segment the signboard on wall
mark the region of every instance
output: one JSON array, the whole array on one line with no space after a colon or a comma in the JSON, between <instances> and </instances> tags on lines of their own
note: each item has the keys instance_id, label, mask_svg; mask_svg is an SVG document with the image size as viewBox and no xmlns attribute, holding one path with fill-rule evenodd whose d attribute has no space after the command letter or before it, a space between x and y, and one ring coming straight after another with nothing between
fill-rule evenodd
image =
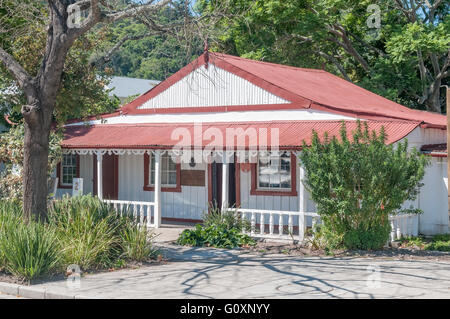
<instances>
[{"instance_id":1,"label":"signboard on wall","mask_svg":"<svg viewBox=\"0 0 450 319\"><path fill-rule=\"evenodd\" d=\"M73 180L72 197L79 196L83 195L83 178L74 178Z\"/></svg>"}]
</instances>

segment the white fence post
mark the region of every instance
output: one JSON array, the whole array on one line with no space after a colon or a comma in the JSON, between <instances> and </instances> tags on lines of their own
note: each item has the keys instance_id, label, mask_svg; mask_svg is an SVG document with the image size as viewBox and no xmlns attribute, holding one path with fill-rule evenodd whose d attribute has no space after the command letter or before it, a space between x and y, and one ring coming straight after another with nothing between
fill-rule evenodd
<instances>
[{"instance_id":1,"label":"white fence post","mask_svg":"<svg viewBox=\"0 0 450 319\"><path fill-rule=\"evenodd\" d=\"M162 221L161 214L161 151L157 150L154 157L155 159L155 178L154 201L155 202L154 209L154 220L155 228L159 228L161 225L161 219ZM147 218L150 219L151 217L150 211L148 211L147 214Z\"/></svg>"},{"instance_id":2,"label":"white fence post","mask_svg":"<svg viewBox=\"0 0 450 319\"><path fill-rule=\"evenodd\" d=\"M303 166L299 166L299 191L298 195L299 203L299 239L300 241L304 240L306 229L306 217L305 215L307 203L307 191L303 183L303 182L305 178L305 171Z\"/></svg>"},{"instance_id":3,"label":"white fence post","mask_svg":"<svg viewBox=\"0 0 450 319\"><path fill-rule=\"evenodd\" d=\"M102 159L102 155L101 153L97 153L97 195L99 199L103 199L103 184Z\"/></svg>"}]
</instances>

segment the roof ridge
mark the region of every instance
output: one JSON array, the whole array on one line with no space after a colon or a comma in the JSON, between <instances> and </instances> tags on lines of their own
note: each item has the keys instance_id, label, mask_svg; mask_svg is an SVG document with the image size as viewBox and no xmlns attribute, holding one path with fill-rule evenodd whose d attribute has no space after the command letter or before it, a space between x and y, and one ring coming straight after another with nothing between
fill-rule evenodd
<instances>
[{"instance_id":1,"label":"roof ridge","mask_svg":"<svg viewBox=\"0 0 450 319\"><path fill-rule=\"evenodd\" d=\"M200 124L208 126L209 125L240 125L263 124L282 124L305 123L329 123L356 122L359 120L362 122L373 123L396 123L413 124L417 125L421 122L412 120L394 119L380 120L349 119L344 120L285 120L263 121L253 121L231 122L172 122L150 123L126 123L104 124L95 124L87 125L83 124L77 125L72 125L65 128L83 127L87 128L98 127L118 127L122 126L137 127L161 126L170 125L191 125Z\"/></svg>"},{"instance_id":2,"label":"roof ridge","mask_svg":"<svg viewBox=\"0 0 450 319\"><path fill-rule=\"evenodd\" d=\"M239 60L243 60L254 63L270 65L276 67L290 69L299 70L307 72L311 72L324 73L322 72L329 73L329 72L320 69L306 68L298 67L270 62L251 59L232 55L218 52L208 52L219 58L222 56L224 56L228 58Z\"/></svg>"}]
</instances>

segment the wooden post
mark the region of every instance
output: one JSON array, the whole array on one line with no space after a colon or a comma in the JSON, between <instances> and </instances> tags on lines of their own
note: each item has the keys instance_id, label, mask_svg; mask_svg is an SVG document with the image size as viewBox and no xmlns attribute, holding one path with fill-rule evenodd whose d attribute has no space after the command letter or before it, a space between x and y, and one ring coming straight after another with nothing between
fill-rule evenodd
<instances>
[{"instance_id":1,"label":"wooden post","mask_svg":"<svg viewBox=\"0 0 450 319\"><path fill-rule=\"evenodd\" d=\"M103 183L102 164L102 155L101 153L97 153L97 195L100 200L104 199L103 198Z\"/></svg>"},{"instance_id":2,"label":"wooden post","mask_svg":"<svg viewBox=\"0 0 450 319\"><path fill-rule=\"evenodd\" d=\"M226 151L224 150L222 169L222 203L221 208L222 212L226 212L225 211L228 207L228 167L229 167L227 162Z\"/></svg>"},{"instance_id":3,"label":"wooden post","mask_svg":"<svg viewBox=\"0 0 450 319\"><path fill-rule=\"evenodd\" d=\"M161 214L161 152L159 151L155 151L155 179L154 200L155 203L154 208L154 220L155 228L160 228L162 219Z\"/></svg>"}]
</instances>

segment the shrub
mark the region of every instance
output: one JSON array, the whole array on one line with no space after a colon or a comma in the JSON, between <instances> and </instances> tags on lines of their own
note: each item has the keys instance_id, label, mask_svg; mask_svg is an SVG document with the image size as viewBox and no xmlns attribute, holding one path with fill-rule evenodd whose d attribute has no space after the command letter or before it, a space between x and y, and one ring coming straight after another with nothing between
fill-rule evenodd
<instances>
[{"instance_id":1,"label":"shrub","mask_svg":"<svg viewBox=\"0 0 450 319\"><path fill-rule=\"evenodd\" d=\"M12 229L16 229L19 223L21 223L21 210L19 205L12 201L0 201L0 241L7 240L2 238L2 235L6 232ZM0 245L0 270L6 267L6 261L4 253Z\"/></svg>"},{"instance_id":2,"label":"shrub","mask_svg":"<svg viewBox=\"0 0 450 319\"><path fill-rule=\"evenodd\" d=\"M209 213L203 214L203 224L207 227L214 225L223 225L227 230L235 229L249 231L251 226L249 220L243 220L235 211L231 210L222 213L221 210L215 207L211 207Z\"/></svg>"},{"instance_id":3,"label":"shrub","mask_svg":"<svg viewBox=\"0 0 450 319\"><path fill-rule=\"evenodd\" d=\"M363 127L359 121L350 141L347 135L347 128L343 121L340 133L340 139L334 137L330 139L325 135L322 142L315 131L309 148L304 141L300 160L306 172L305 184L317 206L317 211L325 225L322 231L330 249L339 247L365 249L377 249L382 247L387 241L389 237L388 215L402 212L401 207L405 201L415 199L418 193L428 160L415 149L409 150L407 142L399 143L395 146L385 144L386 138L383 127L378 134L374 131L370 133L366 122ZM408 210L408 213L420 211L414 210Z\"/></svg>"},{"instance_id":4,"label":"shrub","mask_svg":"<svg viewBox=\"0 0 450 319\"><path fill-rule=\"evenodd\" d=\"M46 275L58 267L60 261L59 256L56 235L52 229L43 225L33 222L26 225L22 223L10 224L2 229L0 237L0 248L4 255L6 269L16 276L23 279L30 280ZM13 225L15 227L7 227Z\"/></svg>"},{"instance_id":5,"label":"shrub","mask_svg":"<svg viewBox=\"0 0 450 319\"><path fill-rule=\"evenodd\" d=\"M116 258L121 255L120 246L120 238L117 233L121 227L120 219L115 214L107 205L96 198L90 196L74 197L72 198L67 196L59 201L55 201L49 211L49 223L55 230L61 251L63 263L67 265L76 264L83 269L108 267L114 264Z\"/></svg>"},{"instance_id":6,"label":"shrub","mask_svg":"<svg viewBox=\"0 0 450 319\"><path fill-rule=\"evenodd\" d=\"M232 248L255 244L254 240L249 236L242 233L242 229L248 229L249 225L237 216L235 212L231 211L228 211L222 214L220 210L212 208L210 214L204 214L204 226L198 225L193 229L184 230L178 238L177 243L181 245L198 246L207 246L219 248Z\"/></svg>"},{"instance_id":7,"label":"shrub","mask_svg":"<svg viewBox=\"0 0 450 319\"><path fill-rule=\"evenodd\" d=\"M146 228L138 228L137 223L127 217L120 217L105 203L94 197L89 195L77 197L65 197L59 201L55 201L49 211L49 224L55 229L62 254L63 261L66 265L73 264L79 265L82 269L111 267L123 264L122 259L142 261L151 257L153 252L150 233Z\"/></svg>"},{"instance_id":8,"label":"shrub","mask_svg":"<svg viewBox=\"0 0 450 319\"><path fill-rule=\"evenodd\" d=\"M128 220L125 227L121 233L121 239L123 252L124 256L127 260L131 260L141 262L155 256L156 252L153 248L151 240L154 236L153 232L144 227L137 225L132 221Z\"/></svg>"},{"instance_id":9,"label":"shrub","mask_svg":"<svg viewBox=\"0 0 450 319\"><path fill-rule=\"evenodd\" d=\"M78 264L83 270L122 266L128 261L143 261L154 256L155 252L151 245L152 233L144 227L139 227L135 221L128 217L119 217L109 206L98 199L91 196L71 197L67 196L60 200L53 202L49 210L47 225L34 222L24 225L21 206L11 201L0 201L0 267L21 278L29 280L46 275L54 271L63 271L67 265Z\"/></svg>"}]
</instances>

